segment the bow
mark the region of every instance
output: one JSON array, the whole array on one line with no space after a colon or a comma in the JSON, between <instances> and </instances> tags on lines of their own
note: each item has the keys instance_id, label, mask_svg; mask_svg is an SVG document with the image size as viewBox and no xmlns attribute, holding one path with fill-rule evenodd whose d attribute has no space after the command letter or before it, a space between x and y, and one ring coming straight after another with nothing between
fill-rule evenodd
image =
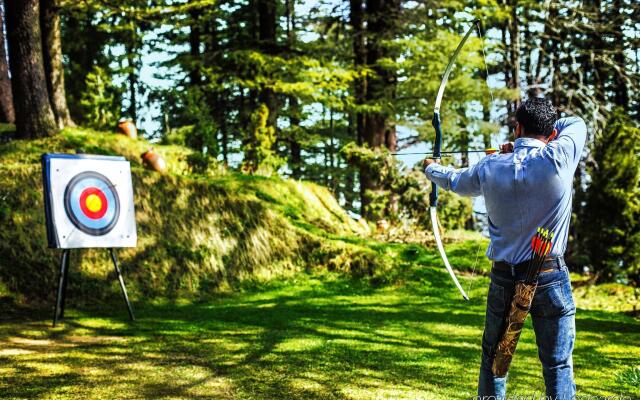
<instances>
[{"instance_id":1,"label":"bow","mask_svg":"<svg viewBox=\"0 0 640 400\"><path fill-rule=\"evenodd\" d=\"M441 129L440 108L445 88L454 63L474 28L479 21L475 21L469 28L454 52L444 72L441 83L438 90L434 106L434 112L432 122L435 132L435 138L432 158L437 159L441 157L442 133ZM440 254L445 266L453 281L465 300L469 300L468 296L462 287L453 270L446 255L440 234L438 224L437 214L438 192L438 188L436 184L432 182L432 189L430 195L430 214L434 237Z\"/></svg>"}]
</instances>

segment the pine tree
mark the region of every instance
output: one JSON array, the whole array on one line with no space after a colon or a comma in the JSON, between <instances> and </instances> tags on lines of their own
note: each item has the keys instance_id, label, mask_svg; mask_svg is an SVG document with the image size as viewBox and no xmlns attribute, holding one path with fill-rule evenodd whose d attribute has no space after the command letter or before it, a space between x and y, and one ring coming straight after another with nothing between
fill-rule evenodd
<instances>
[{"instance_id":1,"label":"pine tree","mask_svg":"<svg viewBox=\"0 0 640 400\"><path fill-rule=\"evenodd\" d=\"M591 182L585 198L586 203L580 229L589 261L595 272L603 279L625 279L632 278L639 284L640 259L640 160L637 155L640 150L640 129L631 122L622 109L618 109L613 112L606 126L592 146L592 163L588 171L591 178Z\"/></svg>"}]
</instances>

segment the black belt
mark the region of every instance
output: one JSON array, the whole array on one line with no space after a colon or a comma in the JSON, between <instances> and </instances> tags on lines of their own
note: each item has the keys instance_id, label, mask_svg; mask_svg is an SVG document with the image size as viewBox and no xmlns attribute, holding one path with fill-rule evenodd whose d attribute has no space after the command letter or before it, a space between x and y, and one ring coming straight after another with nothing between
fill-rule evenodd
<instances>
[{"instance_id":1,"label":"black belt","mask_svg":"<svg viewBox=\"0 0 640 400\"><path fill-rule=\"evenodd\" d=\"M499 271L513 272L517 273L527 271L529 264L528 260L518 264L513 265L502 261L498 261L493 263L493 268ZM557 269L561 269L565 265L564 258L562 256L555 258L547 258L544 263L542 267L541 272L548 272Z\"/></svg>"}]
</instances>

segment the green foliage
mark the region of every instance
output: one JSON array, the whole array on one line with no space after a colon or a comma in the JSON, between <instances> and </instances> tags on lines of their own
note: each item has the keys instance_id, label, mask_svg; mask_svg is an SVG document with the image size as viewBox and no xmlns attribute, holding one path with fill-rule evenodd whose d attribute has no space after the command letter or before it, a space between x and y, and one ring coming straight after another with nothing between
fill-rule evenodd
<instances>
[{"instance_id":1,"label":"green foliage","mask_svg":"<svg viewBox=\"0 0 640 400\"><path fill-rule=\"evenodd\" d=\"M429 206L429 193L431 189L431 183L419 169L400 169L397 159L383 150L372 150L366 147L357 146L353 141L342 149L341 153L349 163L357 165L366 165L373 170L381 184L381 190L369 194L372 201L370 208L372 215L378 219L385 218L394 223L405 221L420 227L430 227ZM463 229L470 217L472 208L471 200L443 190L440 192L438 212L441 224L448 229Z\"/></svg>"},{"instance_id":2,"label":"green foliage","mask_svg":"<svg viewBox=\"0 0 640 400\"><path fill-rule=\"evenodd\" d=\"M431 138L432 101L446 63L469 23L467 18L447 18L448 13L471 13L501 23L511 14L493 0L483 1L481 7L468 7L465 2L445 1L434 7L429 3L403 4L401 18L390 14L382 18L365 10L365 24L380 27L364 33L355 31L351 23L347 3L339 10L323 2L315 2L307 12L301 13L295 2L274 1L276 34L265 42L260 37L258 26L266 22L264 13L247 1L223 3L206 0L194 2L122 0L106 1L62 2L67 22L64 27L72 96L84 91L75 84L84 81L83 65L114 65L114 74L127 81L127 100L138 95L138 101L147 94L140 78L142 49L166 55L168 59L152 63L151 68L157 68L154 78L163 79L167 84L149 94L148 101L161 107L162 143L185 144L197 151L227 161L236 168L234 153L245 152L243 170L267 175L278 172L327 185L353 212L358 212L357 169L335 156L339 148L357 139L356 126L357 115L379 114L398 127L408 127L418 140ZM474 33L463 50L449 82L442 111L447 144L452 149L463 148L479 138L488 143L495 128L488 120L490 103L482 74L484 69L480 41ZM355 62L354 43L364 35L371 54L363 64ZM385 205L386 193L370 193L376 200L372 214L380 215L393 206L395 193ZM267 103L273 133L263 130L259 121L259 102ZM368 89L361 99L355 94L358 84ZM91 37L79 37L77 43L69 43L84 30L91 32ZM494 50L489 42L487 53ZM113 48L125 50L112 53Z\"/></svg>"},{"instance_id":3,"label":"green foliage","mask_svg":"<svg viewBox=\"0 0 640 400\"><path fill-rule=\"evenodd\" d=\"M210 157L215 157L219 152L219 145L217 137L218 126L210 111L206 96L200 88L194 87L178 92L172 90L156 92L153 96L158 97L165 103L163 124L165 127L160 137L161 143L187 146L199 153L206 154Z\"/></svg>"},{"instance_id":4,"label":"green foliage","mask_svg":"<svg viewBox=\"0 0 640 400\"><path fill-rule=\"evenodd\" d=\"M80 106L82 113L82 121L89 127L98 130L112 129L117 124L120 113L120 105L121 89L113 84L111 76L102 67L94 66L92 70L87 74L85 82L85 89L81 95Z\"/></svg>"},{"instance_id":5,"label":"green foliage","mask_svg":"<svg viewBox=\"0 0 640 400\"><path fill-rule=\"evenodd\" d=\"M216 136L217 130L217 126L209 111L209 107L206 103L204 94L198 89L192 89L184 92L185 100L184 109L185 117L193 124L185 132L184 142L189 147L195 150L214 158L218 153L218 145Z\"/></svg>"},{"instance_id":6,"label":"green foliage","mask_svg":"<svg viewBox=\"0 0 640 400\"><path fill-rule=\"evenodd\" d=\"M0 123L0 144L3 143L8 142L14 139L16 134L16 129L15 124L4 123Z\"/></svg>"},{"instance_id":7,"label":"green foliage","mask_svg":"<svg viewBox=\"0 0 640 400\"><path fill-rule=\"evenodd\" d=\"M591 182L585 198L584 217L580 229L583 238L584 246L594 271L606 279L614 279L631 280L637 286L640 281L640 160L637 156L640 146L640 131L622 110L616 110L612 114L606 127L595 140L592 146L592 156L593 162L589 167Z\"/></svg>"},{"instance_id":8,"label":"green foliage","mask_svg":"<svg viewBox=\"0 0 640 400\"><path fill-rule=\"evenodd\" d=\"M243 170L247 172L268 176L276 172L284 163L285 159L277 156L273 149L276 141L275 129L267 124L269 116L269 110L266 105L261 104L251 117L252 123L249 137L244 147L245 157L243 161Z\"/></svg>"},{"instance_id":9,"label":"green foliage","mask_svg":"<svg viewBox=\"0 0 640 400\"><path fill-rule=\"evenodd\" d=\"M186 137L190 134L193 129L193 125L187 125L170 129L170 131L164 133L161 138L161 144L168 145L173 145L186 146Z\"/></svg>"},{"instance_id":10,"label":"green foliage","mask_svg":"<svg viewBox=\"0 0 640 400\"><path fill-rule=\"evenodd\" d=\"M112 75L113 71L109 67L113 62L112 52L104 50L108 45L113 43L108 26L101 24L99 14L103 15L99 10L77 9L88 4L90 2L73 2L65 1L59 3L61 7L61 18L62 50L64 58L65 87L68 106L73 120L77 122L86 124L84 117L85 112L81 102L88 89L86 83L88 74L92 72L96 66ZM118 105L115 123L120 116L120 97L117 98Z\"/></svg>"},{"instance_id":11,"label":"green foliage","mask_svg":"<svg viewBox=\"0 0 640 400\"><path fill-rule=\"evenodd\" d=\"M627 368L627 369L616 375L616 382L621 385L625 386L629 388L636 388L640 387L640 366L632 366Z\"/></svg>"},{"instance_id":12,"label":"green foliage","mask_svg":"<svg viewBox=\"0 0 640 400\"><path fill-rule=\"evenodd\" d=\"M206 154L198 153L192 153L187 156L186 160L189 167L192 172L198 174L204 174L208 169L212 161L211 157Z\"/></svg>"}]
</instances>

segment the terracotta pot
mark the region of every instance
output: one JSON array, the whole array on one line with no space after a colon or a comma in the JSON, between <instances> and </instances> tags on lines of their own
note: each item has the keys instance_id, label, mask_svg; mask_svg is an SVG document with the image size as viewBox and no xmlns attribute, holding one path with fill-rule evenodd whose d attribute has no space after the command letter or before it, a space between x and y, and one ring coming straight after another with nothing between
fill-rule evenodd
<instances>
[{"instance_id":1,"label":"terracotta pot","mask_svg":"<svg viewBox=\"0 0 640 400\"><path fill-rule=\"evenodd\" d=\"M147 150L149 151L144 152L141 156L144 165L153 170L163 173L167 172L167 166L166 162L163 157L152 149Z\"/></svg>"},{"instance_id":2,"label":"terracotta pot","mask_svg":"<svg viewBox=\"0 0 640 400\"><path fill-rule=\"evenodd\" d=\"M137 129L133 121L129 119L123 119L119 121L118 126L118 132L125 135L132 139L136 139L137 137Z\"/></svg>"}]
</instances>

